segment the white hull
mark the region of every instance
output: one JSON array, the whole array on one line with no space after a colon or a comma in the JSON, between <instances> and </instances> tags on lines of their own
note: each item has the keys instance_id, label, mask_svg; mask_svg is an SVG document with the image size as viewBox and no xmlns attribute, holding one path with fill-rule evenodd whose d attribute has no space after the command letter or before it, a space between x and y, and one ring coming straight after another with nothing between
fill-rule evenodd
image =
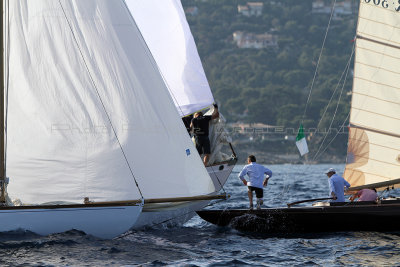
<instances>
[{"instance_id":1,"label":"white hull","mask_svg":"<svg viewBox=\"0 0 400 267\"><path fill-rule=\"evenodd\" d=\"M179 225L185 223L195 215L195 211L200 210L209 204L209 200L202 201L173 203L151 204L145 204L141 213L133 229L139 229L148 226L152 226L161 224L168 225ZM207 170L213 182L216 189L215 193L217 193L226 182L235 165L231 163L225 163L207 167Z\"/></svg>"},{"instance_id":2,"label":"white hull","mask_svg":"<svg viewBox=\"0 0 400 267\"><path fill-rule=\"evenodd\" d=\"M56 207L37 208L27 207L26 209L22 207L11 207L0 209L0 232L18 230L28 230L41 235L46 235L63 232L73 229L79 230L97 237L104 238L112 238L122 234L130 229L136 222L142 209L141 205L131 206L93 206L78 205L81 207L63 205L62 208Z\"/></svg>"}]
</instances>

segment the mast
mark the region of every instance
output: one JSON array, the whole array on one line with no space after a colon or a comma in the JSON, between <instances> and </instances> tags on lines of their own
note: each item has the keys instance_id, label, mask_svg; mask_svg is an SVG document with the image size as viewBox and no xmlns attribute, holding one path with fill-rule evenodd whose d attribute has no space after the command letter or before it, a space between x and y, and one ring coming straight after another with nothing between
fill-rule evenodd
<instances>
[{"instance_id":1,"label":"mast","mask_svg":"<svg viewBox=\"0 0 400 267\"><path fill-rule=\"evenodd\" d=\"M3 7L4 1L0 0L0 19L1 23L0 36L0 61L1 65L0 72L0 101L0 182L1 188L0 205L5 204L5 164L4 147L5 149L4 143L5 139L4 132L4 92L5 88L4 83L4 66L5 68L4 59L4 5Z\"/></svg>"}]
</instances>

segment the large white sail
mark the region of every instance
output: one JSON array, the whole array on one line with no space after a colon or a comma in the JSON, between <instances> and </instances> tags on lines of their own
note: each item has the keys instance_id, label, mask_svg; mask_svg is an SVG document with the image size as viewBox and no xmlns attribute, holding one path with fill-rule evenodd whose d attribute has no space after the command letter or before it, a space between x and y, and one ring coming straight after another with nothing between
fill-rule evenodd
<instances>
[{"instance_id":1,"label":"large white sail","mask_svg":"<svg viewBox=\"0 0 400 267\"><path fill-rule=\"evenodd\" d=\"M355 67L350 122L350 127L347 162L344 177L354 186L376 183L400 178L400 83L400 4L395 1L369 1L361 0L357 31Z\"/></svg>"},{"instance_id":2,"label":"large white sail","mask_svg":"<svg viewBox=\"0 0 400 267\"><path fill-rule=\"evenodd\" d=\"M214 187L194 147L189 138L152 56L123 0L21 0L9 2L9 28L7 32L7 64L8 68L7 99L8 114L7 135L7 174L10 178L8 190L11 197L20 199L25 203L40 203L52 201L82 202L84 197L99 201L138 199L140 194L135 184L134 177L145 198L181 197L207 194L214 191Z\"/></svg>"},{"instance_id":3,"label":"large white sail","mask_svg":"<svg viewBox=\"0 0 400 267\"><path fill-rule=\"evenodd\" d=\"M176 106L181 116L187 115L211 105L214 101L197 49L183 10L180 0L125 0L134 18L150 49L167 84Z\"/></svg>"}]
</instances>

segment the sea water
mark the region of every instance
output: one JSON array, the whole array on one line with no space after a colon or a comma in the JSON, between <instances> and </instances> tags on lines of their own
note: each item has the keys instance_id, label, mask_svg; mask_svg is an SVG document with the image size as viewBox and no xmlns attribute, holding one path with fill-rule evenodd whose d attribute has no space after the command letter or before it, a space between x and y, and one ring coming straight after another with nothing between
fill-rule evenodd
<instances>
[{"instance_id":1,"label":"sea water","mask_svg":"<svg viewBox=\"0 0 400 267\"><path fill-rule=\"evenodd\" d=\"M170 228L160 227L132 232L122 237L111 240L102 240L78 231L72 231L43 237L27 232L14 232L0 234L0 266L162 266L166 265L173 266L310 266L314 265L327 266L351 265L356 266L392 266L400 264L400 233L354 232L346 232L323 234L291 235L273 236L239 232L229 227L220 227L210 224L196 216L184 225ZM328 182L324 172L332 166L341 174L345 165L270 165L273 175L264 191L265 205L269 207L286 206L286 203L311 198L328 197ZM247 190L237 177L242 166L236 166L224 189L232 197L226 201L214 202L209 208L248 208Z\"/></svg>"}]
</instances>

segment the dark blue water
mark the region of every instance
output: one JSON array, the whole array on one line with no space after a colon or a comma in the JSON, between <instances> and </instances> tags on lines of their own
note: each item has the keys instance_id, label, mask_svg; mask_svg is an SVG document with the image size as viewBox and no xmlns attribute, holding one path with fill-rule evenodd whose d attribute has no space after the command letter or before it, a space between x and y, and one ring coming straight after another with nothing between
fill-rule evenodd
<instances>
[{"instance_id":1,"label":"dark blue water","mask_svg":"<svg viewBox=\"0 0 400 267\"><path fill-rule=\"evenodd\" d=\"M16 233L0 234L0 266L115 266L162 266L166 265L175 266L307 266L313 265L328 266L348 265L353 266L389 266L400 265L400 233L354 232L348 232L329 234L312 234L300 236L284 236L280 237L241 233L228 227L220 228L205 222L196 216L183 226L168 228L149 229L132 233L124 237L112 240L103 240L74 231L43 237L30 233ZM288 202L304 199L327 196L327 179L323 172L331 166L342 172L344 165L270 165L274 174L265 190L265 204L270 207L283 206ZM237 166L224 189L233 196L227 201L216 203L212 208L244 208L248 206L246 187L238 180L237 174L242 166Z\"/></svg>"}]
</instances>

